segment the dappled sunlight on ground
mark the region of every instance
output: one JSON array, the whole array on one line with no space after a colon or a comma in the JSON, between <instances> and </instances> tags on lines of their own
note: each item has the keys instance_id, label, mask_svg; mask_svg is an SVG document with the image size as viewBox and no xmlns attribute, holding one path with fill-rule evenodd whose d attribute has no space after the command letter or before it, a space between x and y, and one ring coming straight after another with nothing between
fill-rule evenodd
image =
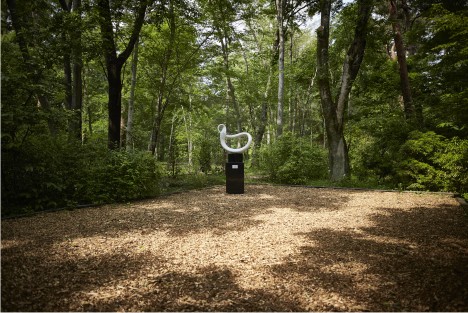
<instances>
[{"instance_id":1,"label":"dappled sunlight on ground","mask_svg":"<svg viewBox=\"0 0 468 313\"><path fill-rule=\"evenodd\" d=\"M425 311L447 311L467 310L468 247L467 221L462 209L454 199L444 195L280 187L261 185L247 185L245 195L226 195L222 186L132 203L44 214L2 222L2 310L39 311L264 311Z\"/></svg>"}]
</instances>

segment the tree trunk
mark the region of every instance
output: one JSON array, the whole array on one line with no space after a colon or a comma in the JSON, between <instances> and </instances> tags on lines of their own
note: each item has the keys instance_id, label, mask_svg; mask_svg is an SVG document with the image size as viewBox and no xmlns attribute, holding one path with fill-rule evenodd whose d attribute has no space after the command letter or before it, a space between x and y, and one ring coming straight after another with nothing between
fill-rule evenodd
<instances>
[{"instance_id":1,"label":"tree trunk","mask_svg":"<svg viewBox=\"0 0 468 313\"><path fill-rule=\"evenodd\" d=\"M276 123L277 125L276 135L279 139L283 132L283 118L284 96L284 44L283 13L283 0L276 0L277 20L278 25L279 49L278 68L279 72L278 81L278 94L277 117Z\"/></svg>"},{"instance_id":2,"label":"tree trunk","mask_svg":"<svg viewBox=\"0 0 468 313\"><path fill-rule=\"evenodd\" d=\"M168 154L168 169L170 169L172 173L172 175L174 178L176 173L177 157L176 134L176 123L177 115L174 111L171 124L171 128L169 140Z\"/></svg>"},{"instance_id":3,"label":"tree trunk","mask_svg":"<svg viewBox=\"0 0 468 313\"><path fill-rule=\"evenodd\" d=\"M187 117L183 106L181 106L182 108L183 117L185 126L187 141L188 165L189 167L189 172L191 172L193 167L193 163L192 159L193 151L192 130L192 121L190 112L192 99L190 93L189 95L189 103L190 105L189 110L187 113L188 117Z\"/></svg>"},{"instance_id":4,"label":"tree trunk","mask_svg":"<svg viewBox=\"0 0 468 313\"><path fill-rule=\"evenodd\" d=\"M350 175L348 149L344 135L344 114L353 82L356 77L363 59L366 42L367 26L372 8L372 0L358 0L358 17L354 35L354 39L348 50L343 66L343 70L336 103L333 99L330 86L329 55L328 51L329 47L329 33L331 6L331 0L323 0L321 3L321 24L317 31L317 78L320 92L321 102L327 138L329 157L330 178L334 181L341 180Z\"/></svg>"},{"instance_id":5,"label":"tree trunk","mask_svg":"<svg viewBox=\"0 0 468 313\"><path fill-rule=\"evenodd\" d=\"M132 74L130 90L130 96L128 106L128 113L126 131L126 150L128 151L133 150L133 123L134 107L135 91L137 79L137 72L138 54L138 50L139 40L137 39L134 49L133 54L131 69Z\"/></svg>"},{"instance_id":6,"label":"tree trunk","mask_svg":"<svg viewBox=\"0 0 468 313\"><path fill-rule=\"evenodd\" d=\"M289 97L288 101L289 123L289 130L293 133L295 132L296 114L296 109L295 105L294 96L293 79L289 78ZM291 17L290 34L290 43L289 60L289 64L290 68L289 72L290 74L293 69L293 46L294 40L293 42L294 35L292 23L292 19Z\"/></svg>"},{"instance_id":7,"label":"tree trunk","mask_svg":"<svg viewBox=\"0 0 468 313\"><path fill-rule=\"evenodd\" d=\"M72 70L70 53L67 49L64 53L63 57L64 71L64 75L65 95L64 102L66 110L71 110L72 106ZM65 32L62 35L62 39L65 43L67 41Z\"/></svg>"},{"instance_id":8,"label":"tree trunk","mask_svg":"<svg viewBox=\"0 0 468 313\"><path fill-rule=\"evenodd\" d=\"M65 50L64 57L65 92L65 107L72 112L72 113L68 121L68 129L69 139L82 141L82 99L83 95L82 72L82 59L81 36L81 0L73 0L72 2L64 0L59 0L60 4L63 10L69 15L71 11L76 12L80 20L79 26L73 29L63 29L63 42L65 43L69 42L70 46Z\"/></svg>"},{"instance_id":9,"label":"tree trunk","mask_svg":"<svg viewBox=\"0 0 468 313\"><path fill-rule=\"evenodd\" d=\"M118 55L114 38L114 33L110 8L109 0L98 0L99 19L102 41L102 46L106 62L106 66L108 83L108 145L109 149L114 149L119 148L120 142L121 99L122 84L121 79L121 73L123 65L131 54L137 40L144 21L144 17L146 12L147 2L143 0L138 9L137 16L135 20L130 38L123 52Z\"/></svg>"},{"instance_id":10,"label":"tree trunk","mask_svg":"<svg viewBox=\"0 0 468 313\"><path fill-rule=\"evenodd\" d=\"M255 132L254 137L254 145L252 154L251 165L253 167L259 166L259 153L265 133L268 120L268 99L271 88L271 79L273 74L273 70L272 63L264 59L263 62L263 66L265 70L268 70L268 76L267 81L263 95L262 103L260 109L256 114L258 122L258 126L254 128ZM249 29L252 33L255 42L259 51L263 50L261 41L259 41L255 30L252 26L249 19L247 22ZM275 55L275 51L277 46L276 41L271 47L271 51L273 56Z\"/></svg>"},{"instance_id":11,"label":"tree trunk","mask_svg":"<svg viewBox=\"0 0 468 313\"><path fill-rule=\"evenodd\" d=\"M157 147L159 146L159 141L160 129L162 122L163 116L166 109L170 102L169 98L166 94L167 81L169 65L172 56L175 39L176 25L175 21L175 17L173 9L173 1L169 1L169 13L170 39L168 47L165 53L164 60L161 70L161 82L159 91L157 104L156 111L153 121L153 126L149 146L149 151L158 159Z\"/></svg>"},{"instance_id":12,"label":"tree trunk","mask_svg":"<svg viewBox=\"0 0 468 313\"><path fill-rule=\"evenodd\" d=\"M256 149L260 149L263 138L265 132L267 121L268 96L271 86L271 82L272 70L270 67L270 72L268 76L267 83L264 93L262 103L259 119L259 124L258 129L256 134L255 147Z\"/></svg>"},{"instance_id":13,"label":"tree trunk","mask_svg":"<svg viewBox=\"0 0 468 313\"><path fill-rule=\"evenodd\" d=\"M150 151L154 157L155 156L157 159L157 148L159 141L160 126L160 122L159 118L160 116L159 113L153 121L152 129L151 133L150 140L148 147L148 151Z\"/></svg>"},{"instance_id":14,"label":"tree trunk","mask_svg":"<svg viewBox=\"0 0 468 313\"><path fill-rule=\"evenodd\" d=\"M119 148L120 144L120 133L121 111L121 94L122 90L121 75L121 66L118 64L111 63L107 65L108 81L108 145L109 149L115 149Z\"/></svg>"},{"instance_id":15,"label":"tree trunk","mask_svg":"<svg viewBox=\"0 0 468 313\"><path fill-rule=\"evenodd\" d=\"M92 137L93 133L92 122L92 112L90 107L88 105L87 109L88 117L88 128L90 137Z\"/></svg>"},{"instance_id":16,"label":"tree trunk","mask_svg":"<svg viewBox=\"0 0 468 313\"><path fill-rule=\"evenodd\" d=\"M80 26L71 31L71 39L73 43L72 50L72 62L73 66L72 69L73 81L71 109L74 113L71 122L71 134L76 140L82 141L82 112L83 94L82 71L82 58L81 35L81 17L80 18ZM73 0L72 11L79 13L76 15L81 16L81 4L81 0Z\"/></svg>"},{"instance_id":17,"label":"tree trunk","mask_svg":"<svg viewBox=\"0 0 468 313\"><path fill-rule=\"evenodd\" d=\"M389 17L392 23L393 34L397 59L399 66L400 82L401 90L403 98L404 106L404 111L406 120L409 121L413 120L415 114L414 109L412 98L407 66L406 57L406 50L404 46L401 25L400 21L398 17L398 10L396 0L389 0Z\"/></svg>"}]
</instances>

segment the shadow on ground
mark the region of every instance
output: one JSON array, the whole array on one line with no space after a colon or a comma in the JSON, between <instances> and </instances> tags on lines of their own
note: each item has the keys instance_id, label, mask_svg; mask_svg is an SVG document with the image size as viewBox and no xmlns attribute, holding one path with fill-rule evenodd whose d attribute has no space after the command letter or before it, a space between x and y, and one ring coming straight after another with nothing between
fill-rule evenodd
<instances>
[{"instance_id":1,"label":"shadow on ground","mask_svg":"<svg viewBox=\"0 0 468 313\"><path fill-rule=\"evenodd\" d=\"M188 193L177 206L171 197L128 204L125 208L91 209L57 213L2 223L2 267L1 302L3 311L308 311L468 311L468 248L467 221L459 207L417 207L405 210L386 208L376 208L369 227L344 229L322 228L295 234L311 242L281 263L258 269L270 273L275 279L276 285L261 289L248 289L240 287L233 269L220 266L211 266L180 270L167 268L168 260L147 252L134 253L124 247L112 247L106 254L77 256L73 253L74 245L67 246L63 253L70 252L73 258L55 253L54 246L75 238L104 237L118 236L127 233L150 233L161 229L177 240L191 234L209 231L216 235L253 228L263 222L256 216L268 214L272 208L286 207L301 212L337 211L348 201L348 197L323 193L312 199L305 198L301 201L286 192L269 193L260 188L253 188L250 193L240 196L224 196L217 188Z\"/></svg>"},{"instance_id":2,"label":"shadow on ground","mask_svg":"<svg viewBox=\"0 0 468 313\"><path fill-rule=\"evenodd\" d=\"M215 235L220 235L233 231L244 231L264 222L256 216L268 214L274 208L287 208L299 211L321 212L338 210L349 197L335 195L331 198L323 193L305 202L299 201L295 195L281 189L272 194L271 187L254 186L242 195L226 195L222 187L185 193L182 197L166 197L120 205L50 213L4 222L2 226L2 310L13 311L102 311L135 310L161 311L165 310L238 311L304 311L294 301L267 290L246 290L237 285L230 269L217 267L199 268L195 273L171 272L160 278L145 276L152 272L168 272L161 267L167 266L167 262L152 255L132 254L124 247L111 247L105 254L75 256L80 247L74 245L74 239L89 238L96 240L103 238L114 238L127 234L147 235L161 231L177 239L194 233L211 232ZM103 299L95 297L104 294L106 290L119 292ZM126 282L144 280L144 285L126 286ZM57 245L61 250L57 254Z\"/></svg>"},{"instance_id":3,"label":"shadow on ground","mask_svg":"<svg viewBox=\"0 0 468 313\"><path fill-rule=\"evenodd\" d=\"M338 230L328 229L321 229L300 234L310 240L311 245L302 247L301 253L293 257L291 261L273 267L272 271L285 281L290 281L303 286L309 294L314 295L324 292L335 297L322 297L313 310L328 311L468 311L468 237L467 220L459 208L449 207L425 208L420 207L406 211L381 208L372 218L374 226L361 229Z\"/></svg>"},{"instance_id":4,"label":"shadow on ground","mask_svg":"<svg viewBox=\"0 0 468 313\"><path fill-rule=\"evenodd\" d=\"M54 262L43 262L44 260L29 260L24 266L32 267L30 271L14 269L11 263L2 266L2 311L108 311L228 311L305 311L292 298L284 297L280 298L274 293L262 290L252 290L241 288L236 282L235 276L230 269L217 266L200 268L190 273L182 272L168 272L162 275L152 274L157 273L159 268L164 266L164 260L159 260L149 255L126 256L119 253L103 256L82 258L64 262L58 260Z\"/></svg>"}]
</instances>

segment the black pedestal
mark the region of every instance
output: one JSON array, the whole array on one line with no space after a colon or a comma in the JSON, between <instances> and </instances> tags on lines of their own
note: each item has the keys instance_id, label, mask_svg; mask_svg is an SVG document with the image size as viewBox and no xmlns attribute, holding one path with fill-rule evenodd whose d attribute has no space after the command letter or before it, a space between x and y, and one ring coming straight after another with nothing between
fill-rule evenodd
<instances>
[{"instance_id":1,"label":"black pedestal","mask_svg":"<svg viewBox=\"0 0 468 313\"><path fill-rule=\"evenodd\" d=\"M239 153L229 153L228 156L228 161L226 164L226 171L225 169L226 177L226 193L231 194L244 194L244 171L243 154Z\"/></svg>"}]
</instances>

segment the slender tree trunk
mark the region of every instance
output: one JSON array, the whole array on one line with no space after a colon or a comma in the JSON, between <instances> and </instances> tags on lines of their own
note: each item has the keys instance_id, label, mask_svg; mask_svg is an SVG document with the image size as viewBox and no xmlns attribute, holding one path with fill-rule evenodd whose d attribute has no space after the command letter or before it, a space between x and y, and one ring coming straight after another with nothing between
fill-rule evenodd
<instances>
[{"instance_id":1,"label":"slender tree trunk","mask_svg":"<svg viewBox=\"0 0 468 313\"><path fill-rule=\"evenodd\" d=\"M278 71L279 69L278 84L278 94L277 117L276 123L277 125L276 135L279 139L283 132L283 119L284 97L284 50L285 50L283 22L283 0L276 0L277 20L278 26L279 48Z\"/></svg>"},{"instance_id":2,"label":"slender tree trunk","mask_svg":"<svg viewBox=\"0 0 468 313\"><path fill-rule=\"evenodd\" d=\"M189 170L191 173L193 166L192 156L193 152L192 131L192 123L190 111L186 113L185 112L183 105L182 107L183 117L185 126L187 141L187 146L188 162ZM189 95L190 110L191 110L191 95Z\"/></svg>"},{"instance_id":3,"label":"slender tree trunk","mask_svg":"<svg viewBox=\"0 0 468 313\"><path fill-rule=\"evenodd\" d=\"M293 81L290 77L289 82L289 97L288 102L289 102L288 106L289 116L289 129L293 134L295 131L295 122L296 124L295 118L296 110L294 98L294 94ZM293 39L294 34L292 24L290 27L290 45L289 64L290 68L289 73L291 73L293 69L293 43L294 43ZM291 25L292 23L292 18L291 20Z\"/></svg>"},{"instance_id":4,"label":"slender tree trunk","mask_svg":"<svg viewBox=\"0 0 468 313\"><path fill-rule=\"evenodd\" d=\"M401 23L398 17L398 13L397 0L389 0L389 16L392 23L393 34L397 59L399 66L400 82L401 90L403 98L405 116L407 121L413 120L415 113L411 92L406 59L406 51L403 40Z\"/></svg>"},{"instance_id":5,"label":"slender tree trunk","mask_svg":"<svg viewBox=\"0 0 468 313\"><path fill-rule=\"evenodd\" d=\"M317 79L319 87L323 114L327 138L329 157L330 178L335 181L341 180L350 175L348 149L344 135L344 114L353 82L356 77L363 59L366 42L367 26L372 8L372 0L358 0L358 17L354 35L354 39L349 48L343 66L342 74L336 103L333 99L330 86L329 55L328 51L329 47L329 33L331 6L332 0L321 0L321 24L317 31Z\"/></svg>"},{"instance_id":6,"label":"slender tree trunk","mask_svg":"<svg viewBox=\"0 0 468 313\"><path fill-rule=\"evenodd\" d=\"M150 142L148 146L148 150L152 153L153 157L154 155L157 159L157 148L160 138L159 134L160 132L160 127L159 114L153 121L152 129L151 133Z\"/></svg>"},{"instance_id":7,"label":"slender tree trunk","mask_svg":"<svg viewBox=\"0 0 468 313\"><path fill-rule=\"evenodd\" d=\"M171 124L171 128L169 140L169 159L168 166L171 171L172 171L172 176L174 177L175 176L176 158L174 147L175 147L175 129L174 131L175 126L176 114L174 111Z\"/></svg>"},{"instance_id":8,"label":"slender tree trunk","mask_svg":"<svg viewBox=\"0 0 468 313\"><path fill-rule=\"evenodd\" d=\"M82 71L82 59L81 36L81 0L65 1L67 0L59 0L62 9L69 14L73 11L79 13L75 15L79 18L79 25L73 29L68 29L64 28L63 33L63 42L65 43L69 42L70 44L65 51L64 56L65 93L65 107L72 112L72 113L68 121L68 129L69 139L82 141L82 101L83 94Z\"/></svg>"},{"instance_id":9,"label":"slender tree trunk","mask_svg":"<svg viewBox=\"0 0 468 313\"><path fill-rule=\"evenodd\" d=\"M139 40L137 39L134 49L133 54L131 70L132 74L130 90L130 96L128 106L128 112L126 132L126 150L128 151L133 150L133 121L134 109L135 91L137 80L137 74L138 52Z\"/></svg>"},{"instance_id":10,"label":"slender tree trunk","mask_svg":"<svg viewBox=\"0 0 468 313\"><path fill-rule=\"evenodd\" d=\"M149 146L149 151L158 159L157 147L159 146L159 141L160 129L164 113L166 109L170 102L169 98L166 93L167 81L169 65L172 56L175 39L176 25L175 21L175 17L173 9L173 1L169 1L169 12L170 36L168 48L165 53L164 61L162 65L161 74L161 82L159 91L157 104L156 113L153 120L153 126Z\"/></svg>"},{"instance_id":11,"label":"slender tree trunk","mask_svg":"<svg viewBox=\"0 0 468 313\"><path fill-rule=\"evenodd\" d=\"M267 124L268 104L268 97L271 87L272 68L270 65L270 69L262 101L261 109L260 113L258 117L258 126L255 133L254 147L252 155L252 161L251 163L252 167L259 166L259 154L265 132Z\"/></svg>"},{"instance_id":12,"label":"slender tree trunk","mask_svg":"<svg viewBox=\"0 0 468 313\"><path fill-rule=\"evenodd\" d=\"M71 130L72 134L77 140L82 141L82 120L83 94L82 71L82 61L81 26L81 17L80 18L80 25L72 31L71 36L73 44L72 53L72 61L73 65L72 69L73 79L73 90L71 108L74 113L74 115L71 121ZM79 13L76 15L81 16L81 5L81 0L73 0L73 5L72 7L73 11Z\"/></svg>"},{"instance_id":13,"label":"slender tree trunk","mask_svg":"<svg viewBox=\"0 0 468 313\"><path fill-rule=\"evenodd\" d=\"M263 95L262 103L260 109L256 114L256 119L258 123L257 127L252 128L255 130L254 138L254 146L253 148L251 166L255 167L259 165L259 153L265 133L267 125L268 119L268 98L270 93L271 87L271 80L273 73L273 69L272 65L270 61L263 59L263 65L264 69L268 71L268 77L266 85L264 90ZM255 30L252 26L249 19L247 20L247 24L254 38L256 44L259 51L263 51L263 47L261 41L259 41ZM270 49L273 56L277 46L275 42Z\"/></svg>"},{"instance_id":14,"label":"slender tree trunk","mask_svg":"<svg viewBox=\"0 0 468 313\"><path fill-rule=\"evenodd\" d=\"M90 107L88 105L87 109L88 117L88 127L90 136L91 138L93 134L92 121L92 112Z\"/></svg>"},{"instance_id":15,"label":"slender tree trunk","mask_svg":"<svg viewBox=\"0 0 468 313\"><path fill-rule=\"evenodd\" d=\"M72 70L70 52L69 54L68 48L64 53L63 57L64 69L64 75L65 95L64 102L66 110L71 110L72 106ZM67 41L66 37L67 37L65 33L63 33L62 36L64 42L66 42Z\"/></svg>"},{"instance_id":16,"label":"slender tree trunk","mask_svg":"<svg viewBox=\"0 0 468 313\"><path fill-rule=\"evenodd\" d=\"M261 143L262 142L266 127L267 123L267 118L268 98L269 92L271 88L271 82L272 70L270 67L270 72L268 76L267 82L264 93L262 103L259 119L259 124L258 129L256 135L255 145L256 149L260 149Z\"/></svg>"}]
</instances>

